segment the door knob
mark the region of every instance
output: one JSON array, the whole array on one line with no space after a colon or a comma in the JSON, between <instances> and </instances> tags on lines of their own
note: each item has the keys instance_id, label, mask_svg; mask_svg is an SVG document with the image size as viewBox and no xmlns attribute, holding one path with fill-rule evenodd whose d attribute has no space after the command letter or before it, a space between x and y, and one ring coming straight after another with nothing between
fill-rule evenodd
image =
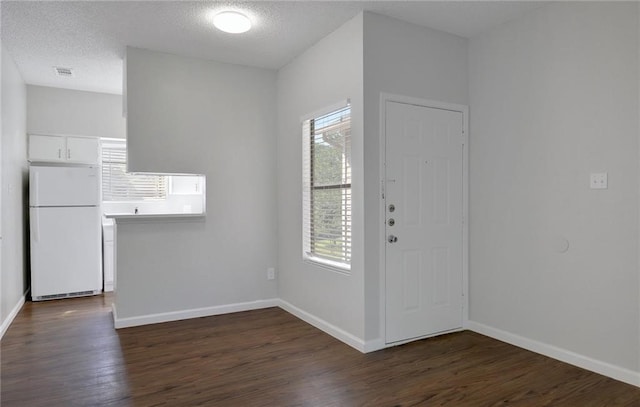
<instances>
[{"instance_id":1,"label":"door knob","mask_svg":"<svg viewBox=\"0 0 640 407\"><path fill-rule=\"evenodd\" d=\"M391 226L393 226L395 224L395 220L392 218L391 217L388 221L388 225Z\"/></svg>"},{"instance_id":2,"label":"door knob","mask_svg":"<svg viewBox=\"0 0 640 407\"><path fill-rule=\"evenodd\" d=\"M390 204L388 207L388 211L392 213L393 212L395 211L395 206L394 204Z\"/></svg>"},{"instance_id":3,"label":"door knob","mask_svg":"<svg viewBox=\"0 0 640 407\"><path fill-rule=\"evenodd\" d=\"M398 241L397 237L393 235L389 235L388 238L388 242L390 243L394 243Z\"/></svg>"}]
</instances>

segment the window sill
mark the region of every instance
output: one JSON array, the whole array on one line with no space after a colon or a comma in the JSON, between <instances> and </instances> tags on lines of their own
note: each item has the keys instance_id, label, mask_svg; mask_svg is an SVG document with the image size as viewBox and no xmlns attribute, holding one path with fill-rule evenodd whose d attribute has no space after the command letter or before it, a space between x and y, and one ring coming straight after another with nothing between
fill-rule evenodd
<instances>
[{"instance_id":1,"label":"window sill","mask_svg":"<svg viewBox=\"0 0 640 407\"><path fill-rule=\"evenodd\" d=\"M351 268L343 265L339 263L330 261L315 257L305 256L303 261L308 264L329 270L343 275L347 275L347 276L351 275Z\"/></svg>"}]
</instances>

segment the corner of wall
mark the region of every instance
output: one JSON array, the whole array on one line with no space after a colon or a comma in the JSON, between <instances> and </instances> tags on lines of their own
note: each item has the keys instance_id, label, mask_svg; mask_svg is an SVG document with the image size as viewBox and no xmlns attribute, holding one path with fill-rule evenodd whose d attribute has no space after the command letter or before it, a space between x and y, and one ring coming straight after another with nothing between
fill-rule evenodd
<instances>
[{"instance_id":1,"label":"corner of wall","mask_svg":"<svg viewBox=\"0 0 640 407\"><path fill-rule=\"evenodd\" d=\"M321 326L332 326L360 341L364 334L364 262L363 243L364 239L363 196L363 139L364 135L363 102L363 14L360 13L305 51L278 72L277 92L278 96L278 239L279 244L278 255L278 290L280 298L318 321L324 321ZM352 253L352 266L350 275L344 275L304 262L302 258L301 238L302 224L302 153L300 117L346 99L351 99L352 113L353 212ZM329 57L343 62L340 64L327 64L323 62Z\"/></svg>"},{"instance_id":2,"label":"corner of wall","mask_svg":"<svg viewBox=\"0 0 640 407\"><path fill-rule=\"evenodd\" d=\"M28 215L25 172L27 171L26 150L27 141L26 132L26 85L15 63L4 47L0 50L1 58L1 102L2 116L0 141L1 169L0 198L2 202L0 218L2 234L1 246L0 285L0 328L3 334L24 303L28 280Z\"/></svg>"},{"instance_id":3,"label":"corner of wall","mask_svg":"<svg viewBox=\"0 0 640 407\"><path fill-rule=\"evenodd\" d=\"M381 94L385 93L468 106L467 39L372 12L365 12L363 20L363 48L364 135L365 207L365 299L365 339L374 341L384 336L384 300L383 253L384 247L381 243L380 182L383 178L381 173L384 151L380 144L380 129L381 125L380 102Z\"/></svg>"},{"instance_id":4,"label":"corner of wall","mask_svg":"<svg viewBox=\"0 0 640 407\"><path fill-rule=\"evenodd\" d=\"M509 344L564 362L629 384L640 387L640 372L635 371L601 361L585 355L576 353L571 351L508 332L480 323L472 321L467 321L465 328L475 332Z\"/></svg>"},{"instance_id":5,"label":"corner of wall","mask_svg":"<svg viewBox=\"0 0 640 407\"><path fill-rule=\"evenodd\" d=\"M640 14L637 4L618 2L560 2L543 6L471 40L469 51L469 89L472 110L471 189L471 323L491 335L537 349L541 353L603 373L633 383L640 371L640 295L639 220L640 92L639 58L640 52ZM590 190L588 183L590 172L606 171L617 184L605 190ZM567 249L559 249L557 242L570 244Z\"/></svg>"},{"instance_id":6,"label":"corner of wall","mask_svg":"<svg viewBox=\"0 0 640 407\"><path fill-rule=\"evenodd\" d=\"M20 311L24 305L27 297L27 293L25 293L18 301L8 314L2 321L0 325L0 340L2 339L9 328Z\"/></svg>"}]
</instances>

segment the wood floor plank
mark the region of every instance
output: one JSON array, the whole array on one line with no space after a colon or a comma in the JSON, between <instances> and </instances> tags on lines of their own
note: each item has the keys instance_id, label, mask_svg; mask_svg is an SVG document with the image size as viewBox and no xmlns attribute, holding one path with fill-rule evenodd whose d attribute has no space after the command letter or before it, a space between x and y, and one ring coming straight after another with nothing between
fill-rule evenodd
<instances>
[{"instance_id":1,"label":"wood floor plank","mask_svg":"<svg viewBox=\"0 0 640 407\"><path fill-rule=\"evenodd\" d=\"M38 303L26 303L1 342L1 403L2 407L25 406L108 406L119 407L142 406L506 406L617 406L640 407L640 389L471 332L461 332L420 341L368 354L362 354L280 309L274 308L117 330L113 329L109 295Z\"/></svg>"}]
</instances>

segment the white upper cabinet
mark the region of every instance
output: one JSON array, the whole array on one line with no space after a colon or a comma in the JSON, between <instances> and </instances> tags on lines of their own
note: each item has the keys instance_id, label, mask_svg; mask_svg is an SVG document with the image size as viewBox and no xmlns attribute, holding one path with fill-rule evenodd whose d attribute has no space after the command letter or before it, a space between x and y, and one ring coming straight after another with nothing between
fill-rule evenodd
<instances>
[{"instance_id":1,"label":"white upper cabinet","mask_svg":"<svg viewBox=\"0 0 640 407\"><path fill-rule=\"evenodd\" d=\"M31 135L29 138L29 161L66 161L66 141L64 137L50 136L39 136Z\"/></svg>"},{"instance_id":2,"label":"white upper cabinet","mask_svg":"<svg viewBox=\"0 0 640 407\"><path fill-rule=\"evenodd\" d=\"M36 135L29 135L29 152L28 154L30 162L60 162L90 164L99 164L99 139L86 137L62 136Z\"/></svg>"},{"instance_id":3,"label":"white upper cabinet","mask_svg":"<svg viewBox=\"0 0 640 407\"><path fill-rule=\"evenodd\" d=\"M67 160L71 162L78 162L95 164L99 163L99 140L96 138L70 137L66 137L67 141L66 143L67 151Z\"/></svg>"}]
</instances>

